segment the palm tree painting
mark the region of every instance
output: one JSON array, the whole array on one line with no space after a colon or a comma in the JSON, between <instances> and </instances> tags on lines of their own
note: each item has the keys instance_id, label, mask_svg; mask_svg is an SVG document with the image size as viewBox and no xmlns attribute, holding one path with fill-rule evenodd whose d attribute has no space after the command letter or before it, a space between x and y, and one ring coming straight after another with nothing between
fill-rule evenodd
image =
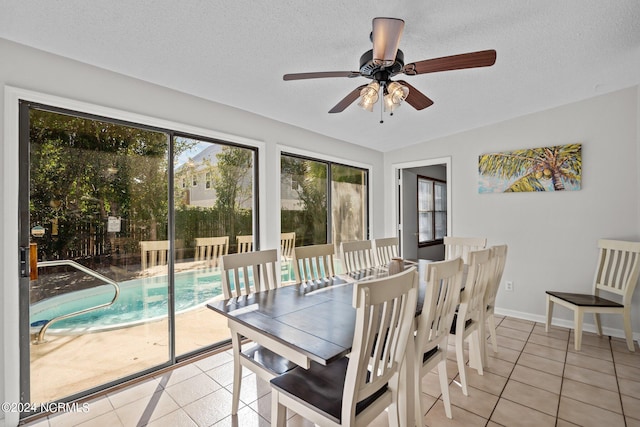
<instances>
[{"instance_id":1,"label":"palm tree painting","mask_svg":"<svg viewBox=\"0 0 640 427\"><path fill-rule=\"evenodd\" d=\"M504 192L559 191L570 190L579 190L581 185L581 144L568 144L568 145L544 147L485 154L479 155L479 193Z\"/></svg>"}]
</instances>

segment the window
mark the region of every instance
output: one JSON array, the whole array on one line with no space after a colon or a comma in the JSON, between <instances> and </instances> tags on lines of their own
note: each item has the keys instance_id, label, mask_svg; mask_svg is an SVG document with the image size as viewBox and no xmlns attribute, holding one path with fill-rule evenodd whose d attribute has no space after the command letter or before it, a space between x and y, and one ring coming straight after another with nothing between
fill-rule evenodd
<instances>
[{"instance_id":1,"label":"window","mask_svg":"<svg viewBox=\"0 0 640 427\"><path fill-rule=\"evenodd\" d=\"M418 176L418 220L419 246L424 246L442 243L447 227L446 221L447 213L446 208L447 204L446 195L446 183L436 179Z\"/></svg>"},{"instance_id":2,"label":"window","mask_svg":"<svg viewBox=\"0 0 640 427\"><path fill-rule=\"evenodd\" d=\"M207 189L211 189L211 183L212 177L211 172L207 172L205 176L205 188Z\"/></svg>"},{"instance_id":3,"label":"window","mask_svg":"<svg viewBox=\"0 0 640 427\"><path fill-rule=\"evenodd\" d=\"M357 167L282 153L281 158L281 232L296 232L296 246L312 245L332 242L336 247L337 256L341 242L368 239L368 170Z\"/></svg>"}]
</instances>

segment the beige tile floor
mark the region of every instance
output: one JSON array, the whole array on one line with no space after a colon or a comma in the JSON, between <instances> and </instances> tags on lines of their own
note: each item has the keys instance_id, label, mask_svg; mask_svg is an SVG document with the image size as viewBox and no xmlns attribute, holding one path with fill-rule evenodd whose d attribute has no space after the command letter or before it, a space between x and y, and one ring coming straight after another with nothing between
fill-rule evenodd
<instances>
[{"instance_id":1,"label":"beige tile floor","mask_svg":"<svg viewBox=\"0 0 640 427\"><path fill-rule=\"evenodd\" d=\"M543 325L513 318L500 318L498 329L499 352L490 355L485 373L481 377L474 370L467 369L470 388L468 397L463 395L459 386L454 353L449 349L448 371L453 412L453 420L445 418L437 374L431 373L423 378L423 399L426 413L423 420L425 426L601 426L640 426L640 351L629 353L623 340L584 334L582 351L578 353L573 350L573 335L568 329L556 328L546 335ZM237 417L230 417L232 370L232 356L228 350L183 366L89 401L89 412L56 414L30 423L30 427L95 426L269 426L270 396L269 385L248 372L243 381L240 410ZM288 426L312 425L297 415L291 415ZM386 417L379 417L373 425L379 426L387 425Z\"/></svg>"},{"instance_id":2,"label":"beige tile floor","mask_svg":"<svg viewBox=\"0 0 640 427\"><path fill-rule=\"evenodd\" d=\"M165 320L120 329L79 335L62 335L48 334L46 344L31 345L31 402L47 402L68 396L164 363L168 360L168 326ZM211 344L229 339L230 335L226 319L203 306L198 308L181 313L176 316L176 354L184 354Z\"/></svg>"}]
</instances>

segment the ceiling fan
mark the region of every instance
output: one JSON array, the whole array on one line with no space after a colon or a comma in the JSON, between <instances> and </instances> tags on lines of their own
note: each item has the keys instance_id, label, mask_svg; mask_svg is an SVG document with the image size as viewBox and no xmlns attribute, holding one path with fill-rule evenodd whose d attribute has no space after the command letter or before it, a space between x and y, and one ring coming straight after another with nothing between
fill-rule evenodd
<instances>
[{"instance_id":1,"label":"ceiling fan","mask_svg":"<svg viewBox=\"0 0 640 427\"><path fill-rule=\"evenodd\" d=\"M444 71L491 66L496 62L496 50L486 50L424 60L405 64L403 51L398 48L404 27L404 19L378 17L373 19L372 30L370 37L374 48L361 55L359 71L330 71L286 74L282 77L286 81L307 79L341 77L364 77L370 79L371 83L357 87L331 109L328 113L338 113L343 111L357 99L360 98L358 105L369 111L373 111L373 106L382 95L384 102L384 110L392 113L404 100L418 111L433 105L433 101L404 80L390 80L400 73L409 76Z\"/></svg>"}]
</instances>

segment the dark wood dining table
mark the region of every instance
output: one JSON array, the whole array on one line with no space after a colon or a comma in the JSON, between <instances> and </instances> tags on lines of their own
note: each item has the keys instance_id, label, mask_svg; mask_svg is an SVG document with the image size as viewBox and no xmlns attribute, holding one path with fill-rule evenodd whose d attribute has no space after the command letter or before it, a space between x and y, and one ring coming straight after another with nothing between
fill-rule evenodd
<instances>
[{"instance_id":1,"label":"dark wood dining table","mask_svg":"<svg viewBox=\"0 0 640 427\"><path fill-rule=\"evenodd\" d=\"M349 354L354 336L356 310L352 305L354 282L387 277L389 273L387 267L377 267L346 274L340 274L331 278L301 283L230 299L211 302L206 306L227 318L230 329L268 348L304 368L308 368L311 361L326 365ZM413 340L409 340L410 344L407 349L407 359L403 366L404 378L400 392L403 418L401 425L413 425ZM425 284L424 280L426 266L430 261L420 260L413 263L406 263L405 268L416 266L419 272L420 287L416 312L416 316L421 313L425 294Z\"/></svg>"}]
</instances>

